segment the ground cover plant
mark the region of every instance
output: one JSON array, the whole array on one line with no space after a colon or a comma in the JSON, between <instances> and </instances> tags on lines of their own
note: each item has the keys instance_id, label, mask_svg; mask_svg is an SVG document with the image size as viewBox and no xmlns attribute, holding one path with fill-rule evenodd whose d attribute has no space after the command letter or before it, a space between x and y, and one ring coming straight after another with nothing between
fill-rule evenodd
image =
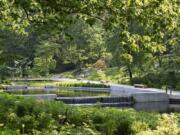
<instances>
[{"instance_id":1,"label":"ground cover plant","mask_svg":"<svg viewBox=\"0 0 180 135\"><path fill-rule=\"evenodd\" d=\"M74 82L66 81L68 82L61 81L63 82L45 81L19 81L15 82L11 82L18 85L36 86L50 86L48 85L53 86L51 85L66 87L87 87L102 88L109 88L111 87L107 84L92 83L88 82L87 83L85 82Z\"/></svg>"},{"instance_id":2,"label":"ground cover plant","mask_svg":"<svg viewBox=\"0 0 180 135\"><path fill-rule=\"evenodd\" d=\"M89 82L85 83L79 82L62 82L58 84L58 86L71 87L88 87L101 88L110 88L110 86L105 84L90 83Z\"/></svg>"},{"instance_id":3,"label":"ground cover plant","mask_svg":"<svg viewBox=\"0 0 180 135\"><path fill-rule=\"evenodd\" d=\"M6 94L0 94L0 134L4 135L14 134L18 135L22 134L45 135L70 135L75 134L98 135L127 135L131 134L138 135L144 135L147 133L155 135L179 135L180 118L180 114L161 114L155 113L137 112L132 109L118 109L112 108L88 107L74 107L63 104L62 102L52 101L34 100L30 98L26 98L18 97Z\"/></svg>"},{"instance_id":4,"label":"ground cover plant","mask_svg":"<svg viewBox=\"0 0 180 135\"><path fill-rule=\"evenodd\" d=\"M56 94L57 96L64 97L79 97L94 96L110 96L110 94L109 93L101 92L91 92L87 91L83 90L85 91L75 90L65 90L62 89L58 90L24 90L8 91L4 91L10 94L26 95L27 94Z\"/></svg>"}]
</instances>

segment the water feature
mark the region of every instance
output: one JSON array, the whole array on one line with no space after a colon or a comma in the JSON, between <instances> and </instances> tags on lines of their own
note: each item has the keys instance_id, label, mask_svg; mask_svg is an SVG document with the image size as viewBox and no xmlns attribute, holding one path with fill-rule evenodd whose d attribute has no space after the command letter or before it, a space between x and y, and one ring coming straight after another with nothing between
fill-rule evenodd
<instances>
[{"instance_id":1,"label":"water feature","mask_svg":"<svg viewBox=\"0 0 180 135\"><path fill-rule=\"evenodd\" d=\"M51 90L53 89L51 89L47 90L49 89L43 90L38 89L36 90L6 90L6 92L13 94L24 95L32 94L31 95L35 94L33 95L38 94L55 94L59 97L80 97L95 96L110 96L110 94L106 92L96 92L86 91L82 90L84 91L78 90L72 90L56 89Z\"/></svg>"},{"instance_id":2,"label":"water feature","mask_svg":"<svg viewBox=\"0 0 180 135\"><path fill-rule=\"evenodd\" d=\"M79 90L65 89L67 90L61 89L36 89L38 90L32 89L27 89L23 90L7 90L5 91L12 94L21 95L30 96L34 97L38 99L54 99L57 101L62 101L66 103L71 105L82 106L98 106L107 107L126 108L133 108L138 111L142 111L153 112L151 111L160 112L170 112L179 111L180 113L180 106L174 105L169 104L169 102L144 102L134 103L132 97L126 96L113 96L109 93L107 92L89 91L83 90Z\"/></svg>"}]
</instances>

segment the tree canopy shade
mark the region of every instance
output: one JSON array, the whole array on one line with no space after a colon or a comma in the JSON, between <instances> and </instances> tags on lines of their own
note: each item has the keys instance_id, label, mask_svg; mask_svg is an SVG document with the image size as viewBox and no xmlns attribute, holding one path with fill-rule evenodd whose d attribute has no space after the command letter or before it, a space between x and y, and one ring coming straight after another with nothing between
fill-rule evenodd
<instances>
[{"instance_id":1,"label":"tree canopy shade","mask_svg":"<svg viewBox=\"0 0 180 135\"><path fill-rule=\"evenodd\" d=\"M24 1L20 0L0 0L0 41L1 45L0 50L0 63L5 67L20 69L23 70L24 74L29 74L29 70L44 74L51 72L56 67L62 67L63 64L70 64L77 68L82 67L86 65L95 63L97 60L111 55L112 59L108 64L112 67L116 66L121 67L126 67L130 80L137 76L137 72L141 77L151 72L160 72L172 70L176 72L179 71L180 56L179 55L180 31L179 27L180 9L179 11L180 4L179 0L95 0L55 0L51 1L45 0L28 0ZM43 66L46 62L47 66ZM15 49L11 49L13 46Z\"/></svg>"},{"instance_id":2,"label":"tree canopy shade","mask_svg":"<svg viewBox=\"0 0 180 135\"><path fill-rule=\"evenodd\" d=\"M72 16L76 16L76 18L82 18L91 24L93 24L95 19L101 20L106 23L107 27L120 21L119 25L121 24L122 26L127 27L127 23L133 18L139 21L148 27L158 27L159 20L164 25L171 24L167 29L173 29L176 24L174 19L178 18L178 1L174 0L171 1L167 0L142 0L144 1L136 0L124 0L120 1L116 0L112 1L113 0L87 0L89 1L81 0L67 0L69 1L63 0L46 1L36 0L32 0L24 1L18 0L14 1L10 0L1 0L1 18L6 24L14 27L15 29L19 27L13 24L20 24L22 27L30 25L30 23L46 23L50 21L59 22L57 23L65 24L72 21ZM161 27L165 28L162 24ZM167 18L164 23L164 19ZM156 25L154 20L156 20ZM149 20L151 17L151 21Z\"/></svg>"}]
</instances>

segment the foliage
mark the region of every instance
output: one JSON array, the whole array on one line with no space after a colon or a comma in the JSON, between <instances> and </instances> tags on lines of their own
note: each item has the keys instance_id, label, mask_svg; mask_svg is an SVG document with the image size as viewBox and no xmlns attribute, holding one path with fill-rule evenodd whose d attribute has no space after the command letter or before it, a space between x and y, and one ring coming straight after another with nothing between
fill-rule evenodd
<instances>
[{"instance_id":1,"label":"foliage","mask_svg":"<svg viewBox=\"0 0 180 135\"><path fill-rule=\"evenodd\" d=\"M51 86L52 85L58 86L69 87L90 87L105 88L110 88L110 86L106 84L98 83L82 82L78 81L80 82L76 82L64 81L60 82L44 81L38 81L40 82L34 81L22 81L18 82L13 82L17 84L22 84L20 85L25 84L31 86L43 86L45 87L49 85Z\"/></svg>"},{"instance_id":2,"label":"foliage","mask_svg":"<svg viewBox=\"0 0 180 135\"><path fill-rule=\"evenodd\" d=\"M75 79L76 77L74 75L70 74L63 74L63 77L66 78Z\"/></svg>"},{"instance_id":3,"label":"foliage","mask_svg":"<svg viewBox=\"0 0 180 135\"><path fill-rule=\"evenodd\" d=\"M0 67L0 80L4 80L5 79L9 76L10 76L12 72L11 68L6 67L8 66L3 65L1 66Z\"/></svg>"},{"instance_id":4,"label":"foliage","mask_svg":"<svg viewBox=\"0 0 180 135\"><path fill-rule=\"evenodd\" d=\"M142 77L135 77L131 80L131 84L144 84L148 86L148 87L152 87L161 88L163 84L162 79L161 80L162 76L160 74L150 73Z\"/></svg>"},{"instance_id":5,"label":"foliage","mask_svg":"<svg viewBox=\"0 0 180 135\"><path fill-rule=\"evenodd\" d=\"M34 68L33 66L34 74L35 72L38 76L38 74L43 75L48 75L50 70L54 69L55 67L56 61L51 57L44 57L46 58L42 57L36 57L34 61Z\"/></svg>"},{"instance_id":6,"label":"foliage","mask_svg":"<svg viewBox=\"0 0 180 135\"><path fill-rule=\"evenodd\" d=\"M99 70L105 70L107 66L104 60L100 59L99 60L98 59L94 65L96 69L97 68Z\"/></svg>"},{"instance_id":7,"label":"foliage","mask_svg":"<svg viewBox=\"0 0 180 135\"><path fill-rule=\"evenodd\" d=\"M147 130L143 131L140 132L136 134L138 135L146 135L144 134L153 135L165 135L163 134L170 135L178 135L180 132L179 127L176 116L172 114L171 115L163 114L160 118L159 122L158 123L158 127L157 125L156 130L145 129Z\"/></svg>"},{"instance_id":8,"label":"foliage","mask_svg":"<svg viewBox=\"0 0 180 135\"><path fill-rule=\"evenodd\" d=\"M51 91L45 90L28 90L24 91L24 90L13 91L9 91L6 93L13 94L23 95L30 94L56 94L57 96L64 97L81 97L96 96L107 96L111 95L109 93L101 92L91 92L83 90L84 91L80 90L65 90L59 89L61 90L52 90L54 91L50 90Z\"/></svg>"},{"instance_id":9,"label":"foliage","mask_svg":"<svg viewBox=\"0 0 180 135\"><path fill-rule=\"evenodd\" d=\"M164 73L158 72L160 73L149 73L141 77L135 77L131 80L131 84L144 84L148 86L149 87L163 88L163 86L167 87L171 89L179 90L178 86L179 74L179 73L170 72L166 73L162 72Z\"/></svg>"},{"instance_id":10,"label":"foliage","mask_svg":"<svg viewBox=\"0 0 180 135\"><path fill-rule=\"evenodd\" d=\"M7 129L3 130L1 130L0 133L2 135L13 135L11 134L16 135L20 135L20 132L15 130Z\"/></svg>"},{"instance_id":11,"label":"foliage","mask_svg":"<svg viewBox=\"0 0 180 135\"><path fill-rule=\"evenodd\" d=\"M105 68L107 69L103 71L92 69L89 75L86 76L86 78L90 80L103 81L116 83L127 84L129 80L127 75L126 74L124 70L124 68L113 67L111 68Z\"/></svg>"},{"instance_id":12,"label":"foliage","mask_svg":"<svg viewBox=\"0 0 180 135\"><path fill-rule=\"evenodd\" d=\"M0 94L0 103L1 107L0 114L0 120L1 124L0 129L1 129L0 133L8 134L15 133L18 135L19 133L32 134L50 134L55 135L61 133L67 135L73 133L85 134L94 135L105 134L110 135L121 134L125 135L132 134L154 133L161 134L164 132L168 131L168 133L174 135L180 131L178 126L179 120L178 114L162 114L162 115L155 113L145 113L137 112L133 110L129 109L122 109L91 107L74 107L66 105L60 102L54 101L44 101L27 98L18 97L6 94ZM152 128L152 124L154 124Z\"/></svg>"},{"instance_id":13,"label":"foliage","mask_svg":"<svg viewBox=\"0 0 180 135\"><path fill-rule=\"evenodd\" d=\"M134 134L136 134L142 131L148 130L148 125L144 122L136 121L138 122L135 121L132 125L132 129L134 132Z\"/></svg>"},{"instance_id":14,"label":"foliage","mask_svg":"<svg viewBox=\"0 0 180 135\"><path fill-rule=\"evenodd\" d=\"M111 86L104 84L99 84L87 82L88 83L74 82L62 82L58 84L58 86L71 87L90 87L103 88L108 88Z\"/></svg>"},{"instance_id":15,"label":"foliage","mask_svg":"<svg viewBox=\"0 0 180 135\"><path fill-rule=\"evenodd\" d=\"M17 1L5 0L1 0L0 5L2 8L0 12L0 60L0 79L17 76L22 77L34 75L47 75L54 72L65 71L69 69L81 69L89 65L93 65L98 59L103 59L105 64L101 61L100 67L113 67L118 67L123 69L124 79L121 80L119 75L117 83L127 82L127 75L129 78L129 82L133 81L133 78L138 79L152 80L151 74L157 74L166 73L160 77L167 81L162 82L161 86L153 85L157 88L167 84L174 88L179 84L173 84L166 79L170 77L169 72L179 73L179 65L180 61L179 52L179 39L180 35L179 22L179 1L175 0L147 0L143 1L137 0L117 1L107 0L71 1L61 0L54 0L54 2L34 0L25 1L15 0ZM103 80L110 81L114 77L109 77L104 73L98 73L93 75L99 80ZM151 80L147 85L153 86Z\"/></svg>"}]
</instances>

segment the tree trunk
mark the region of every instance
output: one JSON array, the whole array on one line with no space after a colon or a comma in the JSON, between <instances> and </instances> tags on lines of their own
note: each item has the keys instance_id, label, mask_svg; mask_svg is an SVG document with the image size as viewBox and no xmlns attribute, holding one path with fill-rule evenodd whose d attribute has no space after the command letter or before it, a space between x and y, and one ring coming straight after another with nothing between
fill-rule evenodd
<instances>
[{"instance_id":1,"label":"tree trunk","mask_svg":"<svg viewBox=\"0 0 180 135\"><path fill-rule=\"evenodd\" d=\"M158 57L158 61L160 69L162 66L162 61L159 55Z\"/></svg>"},{"instance_id":2,"label":"tree trunk","mask_svg":"<svg viewBox=\"0 0 180 135\"><path fill-rule=\"evenodd\" d=\"M133 76L132 75L132 71L130 65L127 65L128 72L130 80L131 81Z\"/></svg>"}]
</instances>

